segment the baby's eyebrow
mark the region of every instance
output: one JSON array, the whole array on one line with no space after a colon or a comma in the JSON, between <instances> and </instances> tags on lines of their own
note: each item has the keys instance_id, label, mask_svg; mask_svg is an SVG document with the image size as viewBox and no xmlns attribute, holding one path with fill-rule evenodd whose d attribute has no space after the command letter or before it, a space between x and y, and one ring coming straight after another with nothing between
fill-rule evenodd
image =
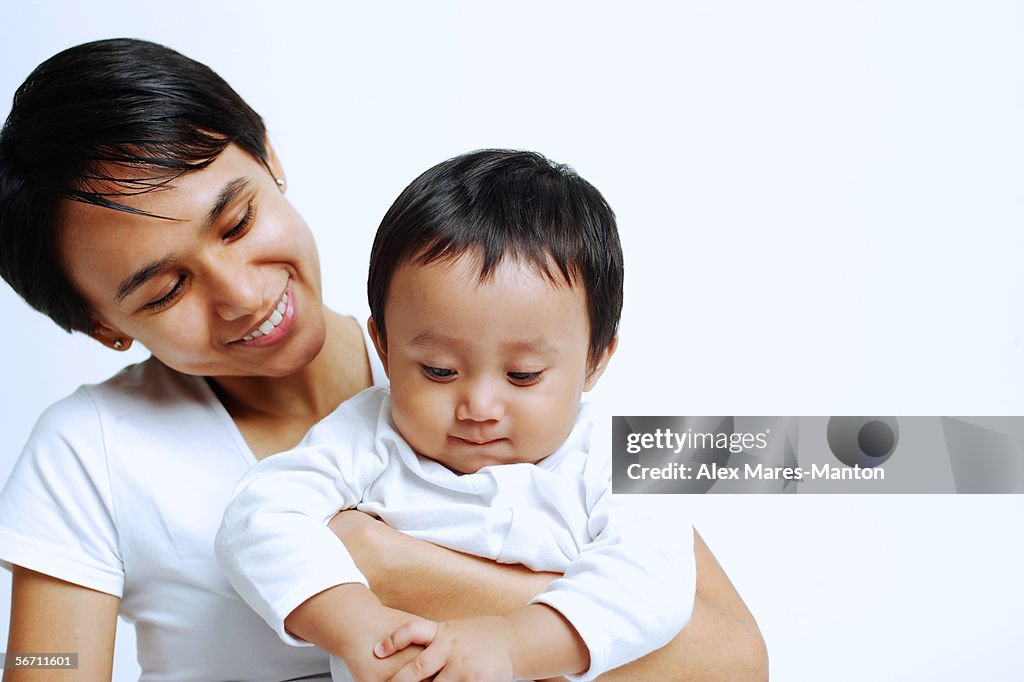
<instances>
[{"instance_id":1,"label":"baby's eyebrow","mask_svg":"<svg viewBox=\"0 0 1024 682\"><path fill-rule=\"evenodd\" d=\"M535 338L512 341L502 344L504 350L518 352L531 352L546 355L557 355L560 349L543 338Z\"/></svg>"},{"instance_id":2,"label":"baby's eyebrow","mask_svg":"<svg viewBox=\"0 0 1024 682\"><path fill-rule=\"evenodd\" d=\"M501 350L507 352L532 353L543 355L559 355L559 349L543 337L511 340L500 344ZM451 347L458 348L468 345L464 340L435 332L431 330L426 330L414 337L409 345L419 347Z\"/></svg>"},{"instance_id":3,"label":"baby's eyebrow","mask_svg":"<svg viewBox=\"0 0 1024 682\"><path fill-rule=\"evenodd\" d=\"M430 330L425 330L412 339L409 345L422 347L429 346L457 346L464 345L463 342L456 338L440 334Z\"/></svg>"}]
</instances>

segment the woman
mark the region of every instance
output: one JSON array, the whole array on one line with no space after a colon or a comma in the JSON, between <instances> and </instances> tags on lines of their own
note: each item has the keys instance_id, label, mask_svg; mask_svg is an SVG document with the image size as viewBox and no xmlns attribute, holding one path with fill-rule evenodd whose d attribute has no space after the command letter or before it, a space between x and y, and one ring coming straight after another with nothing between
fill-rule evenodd
<instances>
[{"instance_id":1,"label":"woman","mask_svg":"<svg viewBox=\"0 0 1024 682\"><path fill-rule=\"evenodd\" d=\"M328 657L319 649L287 647L235 596L215 565L212 540L234 484L255 460L294 446L308 429L344 400L382 378L359 324L322 306L318 257L312 235L285 197L286 181L259 117L210 69L166 48L135 40L110 40L73 47L38 66L19 90L0 139L0 273L25 300L66 329L84 332L116 351L140 341L154 356L99 385L82 389L51 407L40 420L0 498L0 557L14 566L9 652L77 652L82 679L109 679L117 614L136 623L143 680L292 679L325 673ZM407 538L357 513L346 513L332 523L385 604L436 619L500 611L519 605L544 588L549 577L473 559ZM623 679L707 679L719 674L765 677L764 647L751 617L706 548L698 539L698 598L692 622L667 648L621 672ZM332 650L331 589L306 601L289 617L289 628L306 640ZM4 680L43 679L43 672L6 669Z\"/></svg>"}]
</instances>

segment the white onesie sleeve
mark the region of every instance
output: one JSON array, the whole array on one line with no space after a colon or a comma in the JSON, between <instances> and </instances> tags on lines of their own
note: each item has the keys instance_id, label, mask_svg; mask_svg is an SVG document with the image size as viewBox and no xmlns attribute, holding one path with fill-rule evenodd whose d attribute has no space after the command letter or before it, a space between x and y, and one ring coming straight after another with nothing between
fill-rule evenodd
<instances>
[{"instance_id":1,"label":"white onesie sleeve","mask_svg":"<svg viewBox=\"0 0 1024 682\"><path fill-rule=\"evenodd\" d=\"M379 475L386 461L387 448L375 448L377 419L387 419L386 401L378 399L383 388L370 388L348 401L312 429L297 449L273 455L255 465L239 484L226 511L216 541L217 559L233 587L285 642L295 645L309 645L286 632L283 621L293 610L314 595L342 583L367 583L346 549L326 524L340 510L356 507L366 486Z\"/></svg>"},{"instance_id":2,"label":"white onesie sleeve","mask_svg":"<svg viewBox=\"0 0 1024 682\"><path fill-rule=\"evenodd\" d=\"M610 483L610 458L591 452L585 472L589 512L589 531L591 539L570 563L563 577L552 582L547 591L534 598L531 603L547 604L558 611L574 626L590 652L590 668L581 674L567 677L572 680L589 680L664 646L682 630L691 616L695 596L696 578L692 524L673 496L612 495Z\"/></svg>"},{"instance_id":3,"label":"white onesie sleeve","mask_svg":"<svg viewBox=\"0 0 1024 682\"><path fill-rule=\"evenodd\" d=\"M124 569L119 549L102 426L96 406L85 388L80 388L73 394L49 407L39 419L0 495L0 557L6 566L14 564L67 581L119 597L123 595Z\"/></svg>"}]
</instances>

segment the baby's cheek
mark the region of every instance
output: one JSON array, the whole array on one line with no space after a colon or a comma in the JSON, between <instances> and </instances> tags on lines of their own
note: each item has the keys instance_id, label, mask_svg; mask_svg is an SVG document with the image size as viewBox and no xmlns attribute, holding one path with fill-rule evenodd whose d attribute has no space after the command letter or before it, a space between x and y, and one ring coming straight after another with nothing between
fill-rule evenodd
<instances>
[{"instance_id":1,"label":"baby's cheek","mask_svg":"<svg viewBox=\"0 0 1024 682\"><path fill-rule=\"evenodd\" d=\"M548 454L555 451L566 439L574 426L579 406L579 401L571 396L561 395L553 395L548 397L534 414L531 423L538 425L534 432L535 437L539 440L538 445L541 449L548 450Z\"/></svg>"},{"instance_id":2,"label":"baby's cheek","mask_svg":"<svg viewBox=\"0 0 1024 682\"><path fill-rule=\"evenodd\" d=\"M445 432L442 416L443 410L442 401L428 392L418 391L401 391L402 399L392 402L392 417L399 432L416 452L427 454L439 447L438 441L443 440Z\"/></svg>"}]
</instances>

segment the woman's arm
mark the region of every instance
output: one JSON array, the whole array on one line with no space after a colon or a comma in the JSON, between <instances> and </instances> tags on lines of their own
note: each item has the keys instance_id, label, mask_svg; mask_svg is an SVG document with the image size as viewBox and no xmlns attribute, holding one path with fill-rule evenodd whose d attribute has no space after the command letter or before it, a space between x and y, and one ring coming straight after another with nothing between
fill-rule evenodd
<instances>
[{"instance_id":1,"label":"woman's arm","mask_svg":"<svg viewBox=\"0 0 1024 682\"><path fill-rule=\"evenodd\" d=\"M555 574L535 573L519 566L501 565L415 540L357 512L340 513L331 523L331 529L340 536L383 604L435 620L452 619L507 612L528 602L533 596L545 590ZM767 652L755 621L699 534L695 534L697 588L693 615L687 627L665 647L641 659L607 674L603 679L744 680L759 681L767 679ZM330 620L331 609L315 609L318 600L330 601L331 589L308 600L287 619L288 630L324 647L340 625Z\"/></svg>"},{"instance_id":2,"label":"woman's arm","mask_svg":"<svg viewBox=\"0 0 1024 682\"><path fill-rule=\"evenodd\" d=\"M632 680L729 680L757 682L768 680L768 653L757 624L725 573L699 534L694 532L694 546L696 558L697 582L694 608L690 621L680 633L664 647L634 662L605 674L600 679L605 682L628 682Z\"/></svg>"},{"instance_id":3,"label":"woman's arm","mask_svg":"<svg viewBox=\"0 0 1024 682\"><path fill-rule=\"evenodd\" d=\"M10 630L7 651L7 666L4 670L3 682L27 682L74 679L111 680L119 598L14 565ZM78 653L78 669L70 673L66 670L18 669L10 667L15 654L53 654Z\"/></svg>"},{"instance_id":4,"label":"woman's arm","mask_svg":"<svg viewBox=\"0 0 1024 682\"><path fill-rule=\"evenodd\" d=\"M561 575L556 573L535 572L520 565L499 564L489 560L461 553L411 538L360 512L341 512L328 525L343 542L375 593L385 605L433 620L447 620L505 613L527 604L533 597L547 589L551 581Z\"/></svg>"}]
</instances>

